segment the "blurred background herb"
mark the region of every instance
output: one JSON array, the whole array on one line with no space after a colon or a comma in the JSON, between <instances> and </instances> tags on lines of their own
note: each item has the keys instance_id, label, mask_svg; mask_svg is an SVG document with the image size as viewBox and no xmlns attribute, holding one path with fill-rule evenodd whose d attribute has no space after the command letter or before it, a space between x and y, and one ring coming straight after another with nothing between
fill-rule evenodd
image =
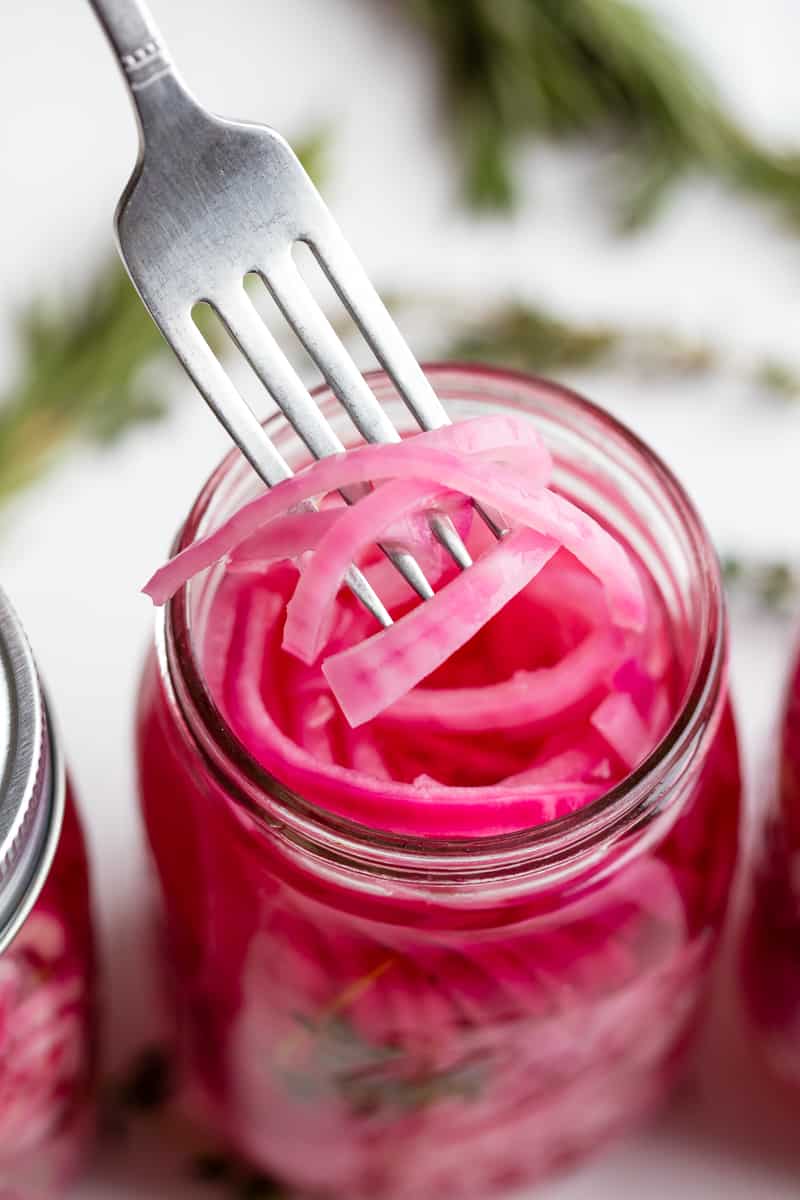
<instances>
[{"instance_id":1,"label":"blurred background herb","mask_svg":"<svg viewBox=\"0 0 800 1200\"><path fill-rule=\"evenodd\" d=\"M671 186L689 170L698 170L770 204L796 224L800 222L800 153L781 153L760 145L728 113L705 70L654 17L628 0L405 0L410 11L427 32L435 49L452 130L463 167L465 199L475 208L509 208L516 192L514 157L519 148L534 139L576 139L607 151L609 183L613 179L620 227L636 228L651 218Z\"/></svg>"},{"instance_id":2,"label":"blurred background herb","mask_svg":"<svg viewBox=\"0 0 800 1200\"><path fill-rule=\"evenodd\" d=\"M764 560L734 555L723 557L722 567L726 586L730 593L764 611L779 615L793 615L800 604L800 565L781 560Z\"/></svg>"},{"instance_id":3,"label":"blurred background herb","mask_svg":"<svg viewBox=\"0 0 800 1200\"><path fill-rule=\"evenodd\" d=\"M161 336L142 305L116 255L93 270L77 296L34 299L17 320L18 365L15 379L0 400L0 504L33 482L56 462L63 452L77 442L111 443L133 427L158 418L164 413L171 388L160 367L172 368L173 360ZM312 177L319 182L326 170L330 136L327 128L318 128L296 143L295 149ZM203 331L213 344L215 326L209 321Z\"/></svg>"},{"instance_id":4,"label":"blurred background herb","mask_svg":"<svg viewBox=\"0 0 800 1200\"><path fill-rule=\"evenodd\" d=\"M513 301L487 307L480 317L464 318L463 326L446 346L446 358L483 362L531 372L559 371L593 367L609 368L646 378L697 377L716 372L737 378L751 388L753 394L787 402L800 399L800 370L792 364L770 356L738 355L712 341L686 338L665 327L630 326L572 321L545 307ZM456 306L451 300L447 307L450 312Z\"/></svg>"},{"instance_id":5,"label":"blurred background herb","mask_svg":"<svg viewBox=\"0 0 800 1200\"><path fill-rule=\"evenodd\" d=\"M760 147L727 113L705 72L662 26L658 19L627 0L405 0L406 9L427 33L435 53L464 172L466 200L474 207L508 209L515 196L515 161L520 151L540 138L605 149L609 182L613 176L621 226L632 229L651 217L675 180L692 170L710 172L724 184L762 198L800 225L800 157ZM170 356L116 260L94 269L77 300L34 300L18 320L18 368L15 381L0 398L0 504L42 475L68 447L80 441L111 442L133 427L159 417L172 390ZM794 400L800 397L800 366L768 355L747 360L711 343L679 336L668 328L629 328L608 321L578 322L540 304L499 299L467 312L450 298L397 294L393 303L398 313L426 310L428 328L447 326L447 335L436 345L415 344L420 353L495 363L530 371L562 373L597 366L653 379L723 372L745 382L755 395ZM729 571L730 581L774 608L794 586L794 573L784 567L743 569ZM308 170L319 182L328 172L332 133L328 127L314 130L296 146Z\"/></svg>"},{"instance_id":6,"label":"blurred background herb","mask_svg":"<svg viewBox=\"0 0 800 1200\"><path fill-rule=\"evenodd\" d=\"M39 477L77 440L110 443L135 426L162 416L172 387L172 357L116 259L98 268L83 297L66 304L37 302L20 318L18 331L21 359L17 382L0 401L0 504ZM422 347L428 355L485 362L533 372L561 372L601 366L652 379L704 375L714 370L728 372L751 384L756 394L795 400L800 394L800 367L774 359L739 363L714 344L682 338L665 328L639 328L572 321L545 306L503 301L488 305L479 313L462 311L451 297L397 293L386 298L402 321L404 313L447 314L452 333L442 342ZM213 344L215 327L211 319L203 331ZM352 331L347 321L340 332Z\"/></svg>"},{"instance_id":7,"label":"blurred background herb","mask_svg":"<svg viewBox=\"0 0 800 1200\"><path fill-rule=\"evenodd\" d=\"M121 268L116 263L99 271L80 300L67 303L35 301L17 322L20 359L17 381L0 401L0 502L33 481L50 466L67 444L79 438L110 442L133 425L159 417L164 409L163 393L157 393L145 379L145 369L162 351L160 335L142 308Z\"/></svg>"}]
</instances>

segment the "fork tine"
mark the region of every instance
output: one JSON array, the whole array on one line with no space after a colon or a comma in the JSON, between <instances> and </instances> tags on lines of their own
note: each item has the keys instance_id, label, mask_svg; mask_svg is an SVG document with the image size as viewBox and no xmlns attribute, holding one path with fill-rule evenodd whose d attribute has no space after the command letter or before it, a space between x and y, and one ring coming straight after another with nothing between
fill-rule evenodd
<instances>
[{"instance_id":1,"label":"fork tine","mask_svg":"<svg viewBox=\"0 0 800 1200\"><path fill-rule=\"evenodd\" d=\"M402 399L423 429L435 429L451 423L448 414L357 258L331 219L326 222L325 236L309 237L307 241L332 285L360 330L376 358L392 380Z\"/></svg>"},{"instance_id":2,"label":"fork tine","mask_svg":"<svg viewBox=\"0 0 800 1200\"><path fill-rule=\"evenodd\" d=\"M278 262L271 263L268 270L259 273L281 311L363 437L370 442L399 442L400 435L310 291L291 254L287 252Z\"/></svg>"},{"instance_id":3,"label":"fork tine","mask_svg":"<svg viewBox=\"0 0 800 1200\"><path fill-rule=\"evenodd\" d=\"M240 447L255 470L268 486L273 486L292 475L291 469L269 439L261 424L237 389L191 318L188 314L184 320L158 321L159 326L193 382L229 434ZM392 625L392 619L379 597L360 570L351 565L346 576L347 586L383 627ZM310 501L308 507L315 507Z\"/></svg>"},{"instance_id":4,"label":"fork tine","mask_svg":"<svg viewBox=\"0 0 800 1200\"><path fill-rule=\"evenodd\" d=\"M269 270L259 273L278 306L361 434L369 442L398 442L400 436L373 391L367 383L306 284L290 252L269 266ZM441 514L431 514L430 525L436 537L462 569L469 567L472 561L468 551L449 518Z\"/></svg>"},{"instance_id":5,"label":"fork tine","mask_svg":"<svg viewBox=\"0 0 800 1200\"><path fill-rule=\"evenodd\" d=\"M185 319L158 322L162 332L201 394L235 443L239 445L252 466L270 488L294 473L266 434L261 424L230 378L191 317L187 315Z\"/></svg>"},{"instance_id":6,"label":"fork tine","mask_svg":"<svg viewBox=\"0 0 800 1200\"><path fill-rule=\"evenodd\" d=\"M436 429L450 423L450 418L425 374L353 251L326 212L325 233L304 238L379 362L393 382L404 403L423 429ZM435 533L461 566L469 566L471 560L450 521L444 529L436 517ZM474 508L498 539L508 532L507 523L497 514L491 513L476 503ZM466 561L459 556L464 552Z\"/></svg>"},{"instance_id":7,"label":"fork tine","mask_svg":"<svg viewBox=\"0 0 800 1200\"><path fill-rule=\"evenodd\" d=\"M330 427L318 406L291 365L241 284L226 290L213 305L234 340L269 393L313 455L317 458L344 451L344 446ZM416 593L424 600L433 597L433 589L415 558L407 550L392 546L380 546ZM363 495L363 490L345 489L342 494L349 503Z\"/></svg>"}]
</instances>

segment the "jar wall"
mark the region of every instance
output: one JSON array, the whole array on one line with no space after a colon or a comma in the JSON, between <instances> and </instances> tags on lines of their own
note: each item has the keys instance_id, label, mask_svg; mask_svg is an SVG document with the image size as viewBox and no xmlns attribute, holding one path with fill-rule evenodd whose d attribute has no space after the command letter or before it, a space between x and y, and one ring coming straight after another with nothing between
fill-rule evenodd
<instances>
[{"instance_id":1,"label":"jar wall","mask_svg":"<svg viewBox=\"0 0 800 1200\"><path fill-rule=\"evenodd\" d=\"M591 878L499 903L462 908L433 889L409 903L400 886L354 897L340 881L318 872L236 804L207 773L181 728L153 656L146 670L139 711L139 771L145 820L165 900L164 923L184 1081L192 1110L250 1160L288 1182L350 1199L481 1198L552 1172L628 1129L654 1109L685 1065L723 921L737 848L739 777L734 725L728 708L695 783L672 830L602 881Z\"/></svg>"},{"instance_id":2,"label":"jar wall","mask_svg":"<svg viewBox=\"0 0 800 1200\"><path fill-rule=\"evenodd\" d=\"M59 1195L81 1166L93 1131L94 1118L93 1097L96 1051L95 957L91 923L89 881L85 844L73 797L68 786L63 826L49 875L35 905L15 939L0 958L0 1194L19 1200L39 1200Z\"/></svg>"},{"instance_id":3,"label":"jar wall","mask_svg":"<svg viewBox=\"0 0 800 1200\"><path fill-rule=\"evenodd\" d=\"M773 1073L796 1087L800 1087L800 870L800 655L795 663L786 694L772 788L752 887L751 903L744 930L742 964L744 996L748 1014Z\"/></svg>"}]
</instances>

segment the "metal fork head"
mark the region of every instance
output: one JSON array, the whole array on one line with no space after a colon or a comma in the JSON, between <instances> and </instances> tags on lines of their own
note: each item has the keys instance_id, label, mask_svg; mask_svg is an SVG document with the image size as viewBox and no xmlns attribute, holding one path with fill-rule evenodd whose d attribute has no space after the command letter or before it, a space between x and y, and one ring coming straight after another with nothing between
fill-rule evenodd
<instances>
[{"instance_id":1,"label":"metal fork head","mask_svg":"<svg viewBox=\"0 0 800 1200\"><path fill-rule=\"evenodd\" d=\"M294 244L305 242L423 429L447 425L449 418L300 162L282 137L267 127L230 121L211 115L193 100L173 73L160 77L148 89L149 106L158 108L159 119L146 123L143 156L119 206L116 220L120 247L129 272L152 315L177 350L185 338L195 339L188 325L194 305L205 300L215 309L248 358L255 342L252 311L240 294L242 281L249 273L260 275L284 315L367 441L397 441L398 434L313 298L293 259ZM274 363L285 356L271 343L269 356Z\"/></svg>"},{"instance_id":2,"label":"metal fork head","mask_svg":"<svg viewBox=\"0 0 800 1200\"><path fill-rule=\"evenodd\" d=\"M295 241L324 238L327 211L290 147L278 134L267 128L228 121L208 113L192 99L173 73L154 82L160 118L146 124L142 156L117 209L116 224L120 249L132 279L155 321L177 348L181 345L195 305L205 300L225 319L229 298L236 295L246 276L254 271L268 280L274 269L282 274L291 266L291 251Z\"/></svg>"},{"instance_id":3,"label":"metal fork head","mask_svg":"<svg viewBox=\"0 0 800 1200\"><path fill-rule=\"evenodd\" d=\"M268 273L276 258L283 264L292 244L320 224L314 193L307 189L305 172L287 143L270 129L229 122L210 114L190 100L173 76L158 82L159 91L173 93L164 97L165 120L151 127L140 162L119 204L116 221L120 247L133 280L158 324L189 316L195 304L205 299L218 306L231 287L253 271Z\"/></svg>"},{"instance_id":4,"label":"metal fork head","mask_svg":"<svg viewBox=\"0 0 800 1200\"><path fill-rule=\"evenodd\" d=\"M144 153L117 210L117 231L122 255L145 304L214 411L270 485L289 474L285 463L268 444L200 336L191 313L198 302L211 304L272 396L317 457L342 450L300 380L242 289L245 276L259 274L282 312L367 441L397 441L399 435L312 296L292 257L295 243L307 244L423 426L431 429L447 422L446 414L292 149L281 136L266 127L226 120L209 114L191 98L175 75L167 72L150 83L161 117L145 128ZM469 555L447 518L433 516L433 530L462 568L470 564ZM388 553L419 595L428 598L432 590L409 554L394 548Z\"/></svg>"},{"instance_id":5,"label":"metal fork head","mask_svg":"<svg viewBox=\"0 0 800 1200\"><path fill-rule=\"evenodd\" d=\"M291 473L198 331L192 313L197 302L208 302L269 392L315 457L343 451L343 447L243 289L245 275L258 273L350 412L358 429L371 441L397 441L399 436L317 305L293 261L292 248L299 241L331 247L341 237L314 187L288 144L274 131L215 118L177 93L184 113L180 127L147 142L144 156L120 204L116 218L120 248L134 282L151 313L203 395L263 478L272 485ZM426 599L433 595L429 582L411 554L393 545L384 550L419 596ZM465 567L470 562L448 520L433 516L435 531ZM368 606L384 625L387 613L370 599ZM348 503L358 499L360 492L344 492ZM367 593L362 581L357 590L362 603ZM180 111L172 99L169 111Z\"/></svg>"},{"instance_id":6,"label":"metal fork head","mask_svg":"<svg viewBox=\"0 0 800 1200\"><path fill-rule=\"evenodd\" d=\"M139 118L142 151L135 171L117 209L117 232L123 259L144 303L206 400L264 480L271 486L292 473L196 326L192 312L201 301L211 305L266 389L316 458L344 449L244 290L245 276L257 274L364 437L370 441L397 441L399 436L311 294L292 258L295 243L306 242L422 428L434 428L448 423L448 416L290 146L267 127L222 119L207 112L193 98L175 72L142 0L91 0L121 63ZM428 599L433 590L410 553L392 546L384 550L419 595ZM441 515L431 515L431 528L459 565L467 568L472 560L451 522ZM352 569L348 581L382 624L390 618L363 578ZM353 490L343 493L350 503L359 495Z\"/></svg>"}]
</instances>

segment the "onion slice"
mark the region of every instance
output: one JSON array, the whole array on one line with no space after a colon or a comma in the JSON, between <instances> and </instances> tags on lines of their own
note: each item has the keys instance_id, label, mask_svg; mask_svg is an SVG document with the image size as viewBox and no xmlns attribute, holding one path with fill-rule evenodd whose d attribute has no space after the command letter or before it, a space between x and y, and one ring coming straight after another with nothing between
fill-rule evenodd
<instances>
[{"instance_id":1,"label":"onion slice","mask_svg":"<svg viewBox=\"0 0 800 1200\"><path fill-rule=\"evenodd\" d=\"M623 692L609 693L592 715L590 722L630 770L634 768L640 763L654 743L653 737L638 712L629 694Z\"/></svg>"},{"instance_id":2,"label":"onion slice","mask_svg":"<svg viewBox=\"0 0 800 1200\"><path fill-rule=\"evenodd\" d=\"M304 571L289 603L283 639L283 648L308 664L315 662L322 649L323 633L328 625L326 616L345 577L349 564L356 559L363 548L381 539L387 530L410 514L432 506L449 494L437 485L411 480L398 480L379 487L341 515L338 521L319 542L316 552Z\"/></svg>"},{"instance_id":3,"label":"onion slice","mask_svg":"<svg viewBox=\"0 0 800 1200\"><path fill-rule=\"evenodd\" d=\"M485 463L418 443L421 437L397 445L365 446L324 459L251 501L213 533L186 548L155 574L144 590L157 603L164 603L189 578L219 560L263 525L310 498L347 485L389 478L428 480L450 490L461 492L504 513L508 518L564 545L605 587L612 617L620 625L640 630L645 624L646 608L640 580L624 549L605 528L562 496L527 481L510 467L491 479Z\"/></svg>"},{"instance_id":4,"label":"onion slice","mask_svg":"<svg viewBox=\"0 0 800 1200\"><path fill-rule=\"evenodd\" d=\"M553 667L517 671L510 679L496 684L452 689L418 689L406 695L385 712L383 720L462 733L523 729L533 730L569 711L601 687L625 653L625 635L607 625L590 634Z\"/></svg>"},{"instance_id":5,"label":"onion slice","mask_svg":"<svg viewBox=\"0 0 800 1200\"><path fill-rule=\"evenodd\" d=\"M527 529L510 535L426 603L420 605L390 627L359 644L324 660L323 671L351 726L356 727L371 719L403 696L456 652L537 575L558 549L558 543Z\"/></svg>"},{"instance_id":6,"label":"onion slice","mask_svg":"<svg viewBox=\"0 0 800 1200\"><path fill-rule=\"evenodd\" d=\"M319 511L311 510L285 514L260 530L238 548L228 565L228 570L235 571L244 570L256 571L261 567L265 568L275 561L281 559L295 559L307 552L315 550L328 532L336 525L341 515L341 508L331 508Z\"/></svg>"}]
</instances>

